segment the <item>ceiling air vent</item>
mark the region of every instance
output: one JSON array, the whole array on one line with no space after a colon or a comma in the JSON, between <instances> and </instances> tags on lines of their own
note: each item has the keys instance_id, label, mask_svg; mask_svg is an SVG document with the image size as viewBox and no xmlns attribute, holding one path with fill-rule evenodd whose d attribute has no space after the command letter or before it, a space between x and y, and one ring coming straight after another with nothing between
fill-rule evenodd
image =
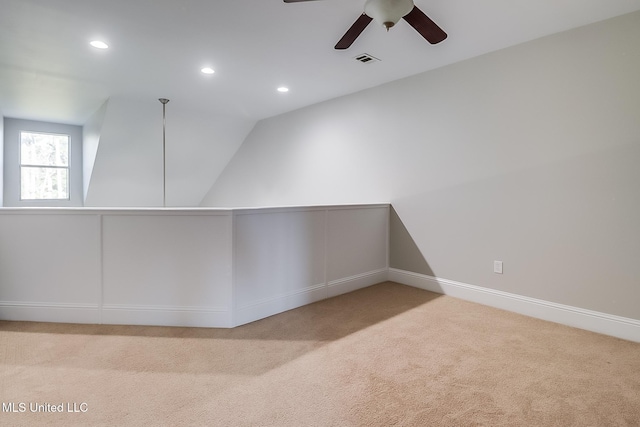
<instances>
[{"instance_id":1,"label":"ceiling air vent","mask_svg":"<svg viewBox=\"0 0 640 427\"><path fill-rule=\"evenodd\" d=\"M368 54L364 53L355 57L356 60L363 63L369 63L378 62L381 60Z\"/></svg>"}]
</instances>

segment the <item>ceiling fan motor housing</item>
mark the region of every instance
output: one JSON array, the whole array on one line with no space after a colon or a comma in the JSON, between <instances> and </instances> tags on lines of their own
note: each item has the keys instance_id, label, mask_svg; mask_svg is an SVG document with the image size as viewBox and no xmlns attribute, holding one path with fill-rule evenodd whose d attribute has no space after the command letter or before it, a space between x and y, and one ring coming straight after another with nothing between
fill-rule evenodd
<instances>
[{"instance_id":1,"label":"ceiling fan motor housing","mask_svg":"<svg viewBox=\"0 0 640 427\"><path fill-rule=\"evenodd\" d=\"M387 30L392 27L403 17L412 11L414 5L413 0L367 0L364 7L365 14L382 24Z\"/></svg>"}]
</instances>

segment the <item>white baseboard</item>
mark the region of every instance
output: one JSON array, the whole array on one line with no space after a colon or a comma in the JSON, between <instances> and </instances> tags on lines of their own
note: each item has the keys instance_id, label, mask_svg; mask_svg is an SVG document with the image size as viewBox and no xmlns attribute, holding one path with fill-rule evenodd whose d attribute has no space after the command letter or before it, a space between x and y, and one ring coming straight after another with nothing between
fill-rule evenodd
<instances>
[{"instance_id":1,"label":"white baseboard","mask_svg":"<svg viewBox=\"0 0 640 427\"><path fill-rule=\"evenodd\" d=\"M0 301L0 319L14 321L32 321L70 323L151 325L197 327L231 327L244 324L324 299L367 287L387 280L545 320L633 341L640 342L640 320L632 319L518 295L436 277L390 268L370 272L314 286L298 291L273 297L231 309L224 307L177 307L113 305L68 304Z\"/></svg>"},{"instance_id":2,"label":"white baseboard","mask_svg":"<svg viewBox=\"0 0 640 427\"><path fill-rule=\"evenodd\" d=\"M350 292L376 284L387 280L388 271L385 267L384 269L377 270L341 279L332 281L326 284L319 284L291 292L278 295L261 300L248 303L236 307L234 311L234 319L233 326L238 326L255 321L328 298Z\"/></svg>"},{"instance_id":3,"label":"white baseboard","mask_svg":"<svg viewBox=\"0 0 640 427\"><path fill-rule=\"evenodd\" d=\"M141 325L195 327L214 327L227 328L242 325L328 298L387 281L388 270L385 268L305 288L237 306L233 309L224 307L199 307L116 305L112 304L98 305L48 304L13 302L0 302L0 319L6 320L75 323Z\"/></svg>"},{"instance_id":4,"label":"white baseboard","mask_svg":"<svg viewBox=\"0 0 640 427\"><path fill-rule=\"evenodd\" d=\"M622 317L580 308L527 297L459 282L396 269L389 269L388 280L402 284L411 286L498 308L525 315L570 326L636 342L640 342L640 320Z\"/></svg>"},{"instance_id":5,"label":"white baseboard","mask_svg":"<svg viewBox=\"0 0 640 427\"><path fill-rule=\"evenodd\" d=\"M277 314L319 301L327 297L327 292L326 287L323 283L298 290L278 295L241 305L235 308L234 313L233 327L238 326L262 319Z\"/></svg>"},{"instance_id":6,"label":"white baseboard","mask_svg":"<svg viewBox=\"0 0 640 427\"><path fill-rule=\"evenodd\" d=\"M213 327L226 328L231 327L231 311L224 307L213 307L209 308L191 307L153 306L109 305L103 305L101 312L101 319L100 323L107 324L140 325L165 326L190 327Z\"/></svg>"},{"instance_id":7,"label":"white baseboard","mask_svg":"<svg viewBox=\"0 0 640 427\"><path fill-rule=\"evenodd\" d=\"M328 285L328 297L332 297L357 290L383 282L387 281L388 273L388 268L377 270L329 282Z\"/></svg>"},{"instance_id":8,"label":"white baseboard","mask_svg":"<svg viewBox=\"0 0 640 427\"><path fill-rule=\"evenodd\" d=\"M99 323L99 306L90 304L70 304L52 303L22 302L0 301L0 319L4 320L15 321L49 322L64 323L75 323L92 324Z\"/></svg>"}]
</instances>

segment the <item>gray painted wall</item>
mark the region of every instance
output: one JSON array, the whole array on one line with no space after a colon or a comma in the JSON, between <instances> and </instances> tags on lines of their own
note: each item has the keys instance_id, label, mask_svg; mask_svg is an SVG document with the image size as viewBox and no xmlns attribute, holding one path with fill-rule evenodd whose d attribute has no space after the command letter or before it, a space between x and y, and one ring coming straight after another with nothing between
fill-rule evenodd
<instances>
[{"instance_id":1,"label":"gray painted wall","mask_svg":"<svg viewBox=\"0 0 640 427\"><path fill-rule=\"evenodd\" d=\"M523 44L259 122L203 201L204 206L241 206L391 202L434 276L640 320L640 193L637 189L640 178L640 52L640 13L634 13ZM504 261L504 275L497 275L492 272L494 259Z\"/></svg>"},{"instance_id":2,"label":"gray painted wall","mask_svg":"<svg viewBox=\"0 0 640 427\"><path fill-rule=\"evenodd\" d=\"M57 206L74 207L83 206L82 183L82 127L79 126L9 118L5 118L4 123L5 154L4 161L4 198L3 205L9 207L44 206ZM42 201L36 200L20 200L19 140L21 131L50 132L70 135L70 139L69 200Z\"/></svg>"},{"instance_id":3,"label":"gray painted wall","mask_svg":"<svg viewBox=\"0 0 640 427\"><path fill-rule=\"evenodd\" d=\"M404 224L393 207L390 208L389 238L389 267L392 268L431 276L435 276L433 272Z\"/></svg>"}]
</instances>

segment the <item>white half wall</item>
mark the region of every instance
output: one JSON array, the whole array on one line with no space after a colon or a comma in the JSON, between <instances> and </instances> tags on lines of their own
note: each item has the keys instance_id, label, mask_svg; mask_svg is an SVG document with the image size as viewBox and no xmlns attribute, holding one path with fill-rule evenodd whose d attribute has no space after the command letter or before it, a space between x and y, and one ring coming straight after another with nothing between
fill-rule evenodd
<instances>
[{"instance_id":1,"label":"white half wall","mask_svg":"<svg viewBox=\"0 0 640 427\"><path fill-rule=\"evenodd\" d=\"M7 320L51 321L64 322L97 323L101 288L101 275L100 218L95 215L76 214L70 211L44 214L31 213L26 215L10 214L16 210L1 209L0 217L0 318Z\"/></svg>"},{"instance_id":2,"label":"white half wall","mask_svg":"<svg viewBox=\"0 0 640 427\"><path fill-rule=\"evenodd\" d=\"M163 324L189 326L216 325L228 327L231 323L232 254L232 216L230 212L214 212L164 213L142 211L129 213L123 212L102 215L102 271L101 323L148 324Z\"/></svg>"},{"instance_id":3,"label":"white half wall","mask_svg":"<svg viewBox=\"0 0 640 427\"><path fill-rule=\"evenodd\" d=\"M509 48L259 122L202 202L209 206L241 206L391 202L435 276L522 296L640 320L640 192L637 185L640 179L640 57L640 13L633 13ZM493 274L493 260L504 261L504 275Z\"/></svg>"},{"instance_id":4,"label":"white half wall","mask_svg":"<svg viewBox=\"0 0 640 427\"><path fill-rule=\"evenodd\" d=\"M368 205L239 210L222 209L0 209L0 320L14 320L91 323L216 327L230 327L253 321L332 296L385 281L387 277L388 205Z\"/></svg>"},{"instance_id":5,"label":"white half wall","mask_svg":"<svg viewBox=\"0 0 640 427\"><path fill-rule=\"evenodd\" d=\"M389 209L388 205L361 206L243 210L235 211L234 240L234 312L236 325L242 324L323 299L386 281L388 266L388 235Z\"/></svg>"}]
</instances>

